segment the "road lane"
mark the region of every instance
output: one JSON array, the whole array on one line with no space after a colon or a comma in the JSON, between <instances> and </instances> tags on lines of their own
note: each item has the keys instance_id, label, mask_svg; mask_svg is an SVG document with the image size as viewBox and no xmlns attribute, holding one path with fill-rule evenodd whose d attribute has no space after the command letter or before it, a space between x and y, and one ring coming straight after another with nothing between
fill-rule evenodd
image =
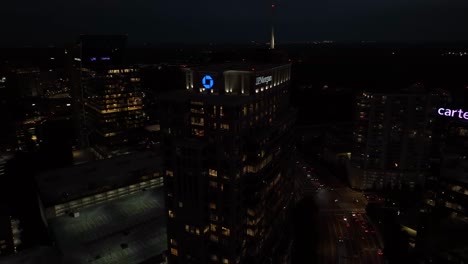
<instances>
[{"instance_id":1,"label":"road lane","mask_svg":"<svg viewBox=\"0 0 468 264\"><path fill-rule=\"evenodd\" d=\"M299 187L308 195L312 195L316 202L319 212L319 233L320 239L318 247L318 263L339 263L339 243L344 243L345 245L340 252L346 254L346 262L341 263L360 263L378 264L383 263L383 257L378 255L378 250L383 247L377 233L372 233L372 230L376 230L365 214L366 200L363 194L349 188L338 180L325 169L321 167L316 163L305 163L302 159L298 165L300 181ZM342 239L345 242L338 242ZM343 220L346 216L347 221ZM302 168L306 165L306 169ZM353 213L357 216L353 217ZM354 219L358 219L357 223ZM364 232L367 228L368 232Z\"/></svg>"}]
</instances>

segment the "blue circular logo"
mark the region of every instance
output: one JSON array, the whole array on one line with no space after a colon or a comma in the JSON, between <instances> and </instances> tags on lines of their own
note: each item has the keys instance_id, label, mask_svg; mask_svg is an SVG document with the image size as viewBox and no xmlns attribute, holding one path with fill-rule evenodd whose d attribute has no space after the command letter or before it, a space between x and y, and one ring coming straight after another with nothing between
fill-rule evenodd
<instances>
[{"instance_id":1,"label":"blue circular logo","mask_svg":"<svg viewBox=\"0 0 468 264\"><path fill-rule=\"evenodd\" d=\"M214 82L213 78L209 75L205 75L202 80L202 85L203 83L204 88L209 89L213 88Z\"/></svg>"}]
</instances>

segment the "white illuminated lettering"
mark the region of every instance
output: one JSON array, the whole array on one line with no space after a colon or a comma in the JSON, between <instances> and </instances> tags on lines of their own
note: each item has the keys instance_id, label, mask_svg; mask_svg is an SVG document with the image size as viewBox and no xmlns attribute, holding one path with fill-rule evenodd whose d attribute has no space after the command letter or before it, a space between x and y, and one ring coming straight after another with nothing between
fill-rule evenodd
<instances>
[{"instance_id":1,"label":"white illuminated lettering","mask_svg":"<svg viewBox=\"0 0 468 264\"><path fill-rule=\"evenodd\" d=\"M463 109L453 110L444 108L440 108L436 110L438 114L444 116L457 117L461 119L468 119L468 112L461 110Z\"/></svg>"},{"instance_id":2,"label":"white illuminated lettering","mask_svg":"<svg viewBox=\"0 0 468 264\"><path fill-rule=\"evenodd\" d=\"M262 77L257 77L256 80L256 85L261 85L259 84L267 83L272 81L272 76L260 76Z\"/></svg>"}]
</instances>

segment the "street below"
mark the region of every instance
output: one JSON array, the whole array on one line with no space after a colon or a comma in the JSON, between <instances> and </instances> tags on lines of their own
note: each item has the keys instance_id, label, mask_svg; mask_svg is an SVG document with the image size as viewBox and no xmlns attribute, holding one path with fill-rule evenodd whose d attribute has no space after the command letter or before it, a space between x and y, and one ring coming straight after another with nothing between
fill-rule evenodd
<instances>
[{"instance_id":1,"label":"street below","mask_svg":"<svg viewBox=\"0 0 468 264\"><path fill-rule=\"evenodd\" d=\"M369 264L377 264L384 263L384 259L382 255L382 240L373 224L367 216L365 210L367 203L365 196L360 192L353 190L348 187L317 162L302 160L298 160L295 165L298 166L299 188L307 198L313 198L307 200L313 200L317 211L315 215L317 219L314 221L318 226L318 242L316 247L317 253L316 252L317 263L326 264L324 263Z\"/></svg>"}]
</instances>

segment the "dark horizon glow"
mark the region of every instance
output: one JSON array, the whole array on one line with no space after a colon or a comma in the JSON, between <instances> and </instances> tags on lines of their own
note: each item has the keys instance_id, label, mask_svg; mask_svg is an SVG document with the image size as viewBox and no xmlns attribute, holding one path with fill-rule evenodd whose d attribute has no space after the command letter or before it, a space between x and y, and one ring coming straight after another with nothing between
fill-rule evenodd
<instances>
[{"instance_id":1,"label":"dark horizon glow","mask_svg":"<svg viewBox=\"0 0 468 264\"><path fill-rule=\"evenodd\" d=\"M237 43L250 41L269 42L270 26L270 17L271 1L256 1L240 0L231 2L210 0L202 1L159 1L139 0L130 2L122 0L98 1L85 0L65 3L55 0L44 2L26 0L21 2L9 0L2 9L7 11L0 18L3 25L11 25L2 31L2 45L24 45L53 44L58 45L75 40L79 34L128 34L130 44L147 42L152 43L182 42L191 43L232 42ZM468 18L465 14L468 9L468 1L456 0L427 0L397 1L385 0L380 1L362 0L350 1L344 0L318 1L296 0L284 1L275 1L275 32L278 43L293 41L331 40L340 41L376 41L380 42L395 41L413 42L418 41L468 41Z\"/></svg>"}]
</instances>

